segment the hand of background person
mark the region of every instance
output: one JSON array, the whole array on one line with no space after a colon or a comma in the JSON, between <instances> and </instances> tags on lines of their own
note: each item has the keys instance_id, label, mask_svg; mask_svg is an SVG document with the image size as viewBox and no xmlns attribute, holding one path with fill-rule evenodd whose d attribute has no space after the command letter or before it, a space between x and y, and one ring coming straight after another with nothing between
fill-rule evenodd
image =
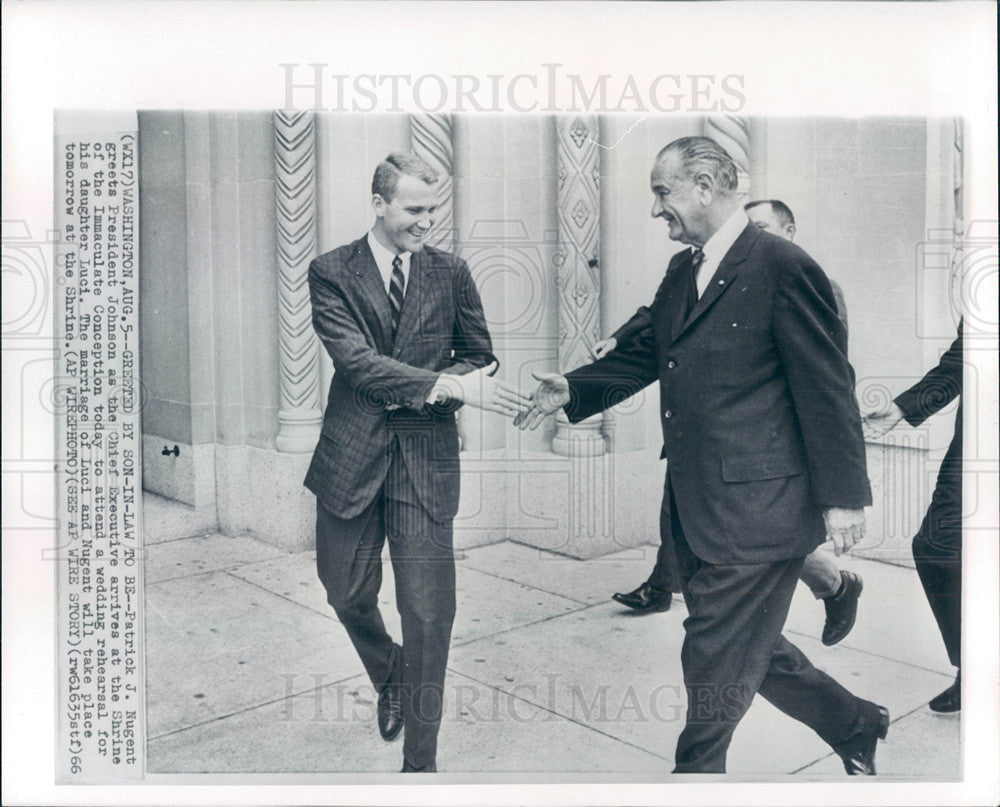
<instances>
[{"instance_id":1,"label":"hand of background person","mask_svg":"<svg viewBox=\"0 0 1000 807\"><path fill-rule=\"evenodd\" d=\"M863 432L865 439L871 440L880 437L894 428L904 418L904 413L893 401L884 406L870 411L862 415Z\"/></svg>"},{"instance_id":2,"label":"hand of background person","mask_svg":"<svg viewBox=\"0 0 1000 807\"><path fill-rule=\"evenodd\" d=\"M835 554L839 556L845 552L849 552L853 546L863 539L865 532L865 517L862 509L850 509L831 507L822 511L828 540L832 540Z\"/></svg>"},{"instance_id":3,"label":"hand of background person","mask_svg":"<svg viewBox=\"0 0 1000 807\"><path fill-rule=\"evenodd\" d=\"M565 377L556 373L532 373L532 376L540 383L531 397L531 405L527 412L518 415L514 422L522 431L528 428L535 429L545 417L559 410L570 400L569 384Z\"/></svg>"},{"instance_id":4,"label":"hand of background person","mask_svg":"<svg viewBox=\"0 0 1000 807\"><path fill-rule=\"evenodd\" d=\"M595 360L600 359L615 349L618 343L616 337L610 337L596 343L591 350L591 354Z\"/></svg>"}]
</instances>

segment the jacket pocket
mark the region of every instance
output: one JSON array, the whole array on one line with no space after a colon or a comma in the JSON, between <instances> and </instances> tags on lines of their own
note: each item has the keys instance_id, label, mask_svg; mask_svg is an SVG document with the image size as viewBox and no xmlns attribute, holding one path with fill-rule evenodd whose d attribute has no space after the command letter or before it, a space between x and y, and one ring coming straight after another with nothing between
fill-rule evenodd
<instances>
[{"instance_id":1,"label":"jacket pocket","mask_svg":"<svg viewBox=\"0 0 1000 807\"><path fill-rule=\"evenodd\" d=\"M739 482L758 481L793 476L803 473L804 468L801 457L787 451L774 451L751 454L722 456L722 477L725 482Z\"/></svg>"},{"instance_id":2,"label":"jacket pocket","mask_svg":"<svg viewBox=\"0 0 1000 807\"><path fill-rule=\"evenodd\" d=\"M331 419L324 419L321 429L321 435L333 443L343 447L349 443L348 437L342 433L344 426L336 421Z\"/></svg>"}]
</instances>

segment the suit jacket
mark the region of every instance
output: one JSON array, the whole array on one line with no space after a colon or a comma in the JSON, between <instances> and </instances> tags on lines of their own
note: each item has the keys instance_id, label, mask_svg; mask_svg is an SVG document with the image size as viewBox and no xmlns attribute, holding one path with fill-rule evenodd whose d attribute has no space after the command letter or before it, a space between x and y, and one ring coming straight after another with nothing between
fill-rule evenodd
<instances>
[{"instance_id":1,"label":"suit jacket","mask_svg":"<svg viewBox=\"0 0 1000 807\"><path fill-rule=\"evenodd\" d=\"M964 321L960 319L957 337L942 357L936 367L926 373L922 379L895 399L909 424L916 427L962 394L963 374ZM955 431L944 461L944 465L954 462L961 463L963 422L962 401L960 400L955 422Z\"/></svg>"},{"instance_id":2,"label":"suit jacket","mask_svg":"<svg viewBox=\"0 0 1000 807\"><path fill-rule=\"evenodd\" d=\"M412 255L409 276L396 337L392 339L390 302L366 237L313 259L308 271L314 328L332 358L335 370L324 415L321 435L304 483L331 512L343 519L356 517L371 503L383 484L390 466L393 438L399 437L400 451L423 507L438 521L454 517L459 499L458 436L454 413L457 406L427 405L426 400L440 372L460 374L488 365L494 358L481 300L466 263L450 254L430 247Z\"/></svg>"},{"instance_id":3,"label":"suit jacket","mask_svg":"<svg viewBox=\"0 0 1000 807\"><path fill-rule=\"evenodd\" d=\"M651 327L650 310L647 306L642 306L623 324L610 335L620 344L634 337L643 329ZM845 299L841 288L833 279L828 278L834 295L838 316L844 327L846 335L848 328L848 318Z\"/></svg>"},{"instance_id":4,"label":"suit jacket","mask_svg":"<svg viewBox=\"0 0 1000 807\"><path fill-rule=\"evenodd\" d=\"M582 420L659 381L664 450L679 517L689 544L697 556L714 564L745 564L771 562L809 554L826 537L821 511L827 507L860 508L871 503L859 410L853 393L854 373L846 358L846 332L839 318L830 282L817 264L798 246L750 225L739 235L691 313L684 317L691 251L675 255L649 309L651 326L604 358L569 374L571 401L565 408L572 423Z\"/></svg>"}]
</instances>

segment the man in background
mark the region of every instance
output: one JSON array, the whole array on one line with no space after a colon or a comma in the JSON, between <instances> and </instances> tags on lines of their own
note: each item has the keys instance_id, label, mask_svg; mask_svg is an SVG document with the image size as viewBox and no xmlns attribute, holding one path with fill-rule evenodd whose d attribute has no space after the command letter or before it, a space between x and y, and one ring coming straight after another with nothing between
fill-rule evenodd
<instances>
[{"instance_id":1,"label":"man in background","mask_svg":"<svg viewBox=\"0 0 1000 807\"><path fill-rule=\"evenodd\" d=\"M930 506L912 543L913 556L920 579L943 640L950 662L958 671L954 683L928 703L932 711L947 713L961 711L961 609L962 587L962 455L963 321L959 321L956 339L934 368L919 381L886 406L866 413L863 417L865 436L870 439L878 438L892 429L903 419L915 428L958 397L959 401L953 437L940 468Z\"/></svg>"}]
</instances>

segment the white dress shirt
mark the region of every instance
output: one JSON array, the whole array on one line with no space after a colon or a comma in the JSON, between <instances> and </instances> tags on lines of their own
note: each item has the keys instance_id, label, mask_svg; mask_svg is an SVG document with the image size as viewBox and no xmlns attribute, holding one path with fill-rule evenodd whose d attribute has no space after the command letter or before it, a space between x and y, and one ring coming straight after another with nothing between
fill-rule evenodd
<instances>
[{"instance_id":1,"label":"white dress shirt","mask_svg":"<svg viewBox=\"0 0 1000 807\"><path fill-rule=\"evenodd\" d=\"M749 223L748 217L743 207L739 206L736 210L709 239L702 248L704 259L698 273L697 282L698 295L700 299L708 287L723 258Z\"/></svg>"},{"instance_id":2,"label":"white dress shirt","mask_svg":"<svg viewBox=\"0 0 1000 807\"><path fill-rule=\"evenodd\" d=\"M397 254L383 247L376 238L373 231L369 231L367 238L368 243L377 266L387 294L389 293L393 268L392 263ZM426 399L426 403L439 403L451 398L458 400L462 400L457 381L441 373ZM404 295L408 285L411 259L411 252L398 253L402 264L401 268L404 279ZM389 411L393 411L401 407L392 404L385 407Z\"/></svg>"},{"instance_id":3,"label":"white dress shirt","mask_svg":"<svg viewBox=\"0 0 1000 807\"><path fill-rule=\"evenodd\" d=\"M390 288L393 269L392 264L396 254L380 244L372 231L369 231L367 239L388 296ZM408 283L410 268L411 253L402 251L399 255L402 263L402 271L404 279L404 295Z\"/></svg>"}]
</instances>

